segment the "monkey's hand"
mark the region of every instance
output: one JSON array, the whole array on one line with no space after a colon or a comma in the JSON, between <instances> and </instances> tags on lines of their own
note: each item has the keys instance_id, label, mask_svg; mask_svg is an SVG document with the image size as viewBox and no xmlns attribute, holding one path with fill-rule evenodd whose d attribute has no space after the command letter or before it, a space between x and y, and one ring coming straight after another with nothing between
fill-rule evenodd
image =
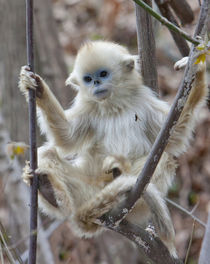
<instances>
[{"instance_id":1,"label":"monkey's hand","mask_svg":"<svg viewBox=\"0 0 210 264\"><path fill-rule=\"evenodd\" d=\"M174 64L174 69L177 71L183 68L187 65L189 58L190 57L184 57L178 61ZM205 70L205 63L201 62L200 63L196 63L197 65L197 72L204 72Z\"/></svg>"},{"instance_id":2,"label":"monkey's hand","mask_svg":"<svg viewBox=\"0 0 210 264\"><path fill-rule=\"evenodd\" d=\"M186 66L188 62L189 58L190 57L184 57L178 61L174 64L174 69L177 71Z\"/></svg>"},{"instance_id":3,"label":"monkey's hand","mask_svg":"<svg viewBox=\"0 0 210 264\"><path fill-rule=\"evenodd\" d=\"M29 66L23 66L22 68L21 66L19 85L20 91L25 95L27 102L28 100L28 90L31 89L36 90L36 95L37 99L41 99L43 95L45 86L41 77L38 75L31 72Z\"/></svg>"},{"instance_id":4,"label":"monkey's hand","mask_svg":"<svg viewBox=\"0 0 210 264\"><path fill-rule=\"evenodd\" d=\"M102 169L105 173L106 174L112 174L113 178L115 178L121 175L121 174L125 174L129 173L131 166L129 160L122 156L107 156L104 160Z\"/></svg>"},{"instance_id":5,"label":"monkey's hand","mask_svg":"<svg viewBox=\"0 0 210 264\"><path fill-rule=\"evenodd\" d=\"M64 111L62 107L44 80L38 75L31 72L28 66L24 66L21 68L20 75L19 88L28 101L28 92L29 88L36 90L36 101L40 111L39 112L40 121L39 123L41 130L48 136L50 135L56 143L57 146L68 147L69 140L69 136L70 132L69 133L70 126ZM77 140L71 141L76 142Z\"/></svg>"}]
</instances>

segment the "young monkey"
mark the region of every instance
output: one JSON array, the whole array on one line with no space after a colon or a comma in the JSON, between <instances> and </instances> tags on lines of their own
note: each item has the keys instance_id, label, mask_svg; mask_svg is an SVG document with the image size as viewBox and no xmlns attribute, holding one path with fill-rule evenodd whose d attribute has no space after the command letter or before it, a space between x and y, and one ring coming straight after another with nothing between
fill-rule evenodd
<instances>
[{"instance_id":1,"label":"young monkey","mask_svg":"<svg viewBox=\"0 0 210 264\"><path fill-rule=\"evenodd\" d=\"M31 73L27 66L21 67L19 87L28 99L28 87L36 90L39 123L41 130L46 136L48 140L46 144L38 149L38 166L40 206L47 214L68 219L74 227L75 232L80 236L90 237L98 233L104 228L96 224L98 218L116 206L126 197L126 193L132 188L145 162L152 145L157 136L169 110L168 104L157 98L150 88L143 85L141 77L135 66L135 61L126 48L114 43L102 41L89 42L82 46L77 55L73 71L65 83L78 91L73 106L65 112L42 78L36 74ZM195 124L195 112L199 110L205 101L207 90L205 82L205 64L199 64L192 90L183 112L173 131L166 149L144 194L126 218L133 223L144 226L152 218L158 234L173 256L177 256L174 244L174 230L164 198L173 179L177 165L175 158L186 150ZM24 181L29 182L31 175L27 164L23 177ZM186 64L186 59L179 62L176 66L178 68Z\"/></svg>"}]
</instances>

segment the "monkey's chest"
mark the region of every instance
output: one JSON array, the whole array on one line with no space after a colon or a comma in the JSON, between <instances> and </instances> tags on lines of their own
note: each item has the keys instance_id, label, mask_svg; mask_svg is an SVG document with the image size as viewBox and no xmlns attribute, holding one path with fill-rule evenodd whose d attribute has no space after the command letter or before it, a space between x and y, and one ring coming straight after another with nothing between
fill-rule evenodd
<instances>
[{"instance_id":1,"label":"monkey's chest","mask_svg":"<svg viewBox=\"0 0 210 264\"><path fill-rule=\"evenodd\" d=\"M148 153L151 147L151 143L147 137L146 132L144 128L145 126L139 122L135 120L135 115L133 118L129 118L113 119L109 120L109 122L101 122L95 127L96 131L95 136L96 134L96 143L101 146L102 149L104 149L104 152L110 155L121 155L125 157L132 156L138 156L140 157Z\"/></svg>"}]
</instances>

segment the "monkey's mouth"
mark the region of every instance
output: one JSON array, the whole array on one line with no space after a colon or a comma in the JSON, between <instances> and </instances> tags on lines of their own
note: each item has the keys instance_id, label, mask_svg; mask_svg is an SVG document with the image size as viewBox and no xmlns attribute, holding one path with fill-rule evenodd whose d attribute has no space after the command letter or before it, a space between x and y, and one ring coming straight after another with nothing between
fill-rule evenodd
<instances>
[{"instance_id":1,"label":"monkey's mouth","mask_svg":"<svg viewBox=\"0 0 210 264\"><path fill-rule=\"evenodd\" d=\"M100 89L99 91L99 89L95 91L94 94L98 99L103 100L101 99L106 99L108 96L109 98L110 92L108 89Z\"/></svg>"}]
</instances>

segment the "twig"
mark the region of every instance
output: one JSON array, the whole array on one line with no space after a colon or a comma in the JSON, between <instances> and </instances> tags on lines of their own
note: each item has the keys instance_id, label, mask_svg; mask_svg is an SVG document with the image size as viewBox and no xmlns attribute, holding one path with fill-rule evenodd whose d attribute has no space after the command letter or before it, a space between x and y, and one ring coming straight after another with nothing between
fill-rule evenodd
<instances>
[{"instance_id":1,"label":"twig","mask_svg":"<svg viewBox=\"0 0 210 264\"><path fill-rule=\"evenodd\" d=\"M4 264L4 260L3 255L2 246L0 242L0 259L2 264Z\"/></svg>"},{"instance_id":2,"label":"twig","mask_svg":"<svg viewBox=\"0 0 210 264\"><path fill-rule=\"evenodd\" d=\"M170 204L186 214L192 218L200 224L205 228L206 226L206 224L198 218L197 217L193 215L193 212L194 210L190 212L178 204L168 198L165 198L166 201Z\"/></svg>"},{"instance_id":3,"label":"twig","mask_svg":"<svg viewBox=\"0 0 210 264\"><path fill-rule=\"evenodd\" d=\"M195 231L195 222L193 222L193 224L190 238L189 245L188 246L186 255L184 264L187 264L188 259L190 250L192 243L193 236Z\"/></svg>"},{"instance_id":4,"label":"twig","mask_svg":"<svg viewBox=\"0 0 210 264\"><path fill-rule=\"evenodd\" d=\"M31 201L30 220L30 231L31 237L30 235L29 254L29 264L35 264L36 262L37 235L37 232L34 232L34 230L37 230L37 224L38 190L38 178L35 173L37 166L37 160L36 137L36 102L35 97L36 99L36 93L33 89L29 89L29 130L30 152L30 167L32 171L33 177L31 188L31 196L30 203ZM34 71L34 64L33 41L33 0L26 0L26 25L27 47L27 62L31 70Z\"/></svg>"},{"instance_id":5,"label":"twig","mask_svg":"<svg viewBox=\"0 0 210 264\"><path fill-rule=\"evenodd\" d=\"M9 245L11 242L4 227L2 223L0 221L0 239L1 251L4 252L2 251L6 252L6 254L9 260L12 258L17 260L19 264L23 264L23 262L21 258L16 250L16 247L11 249Z\"/></svg>"},{"instance_id":6,"label":"twig","mask_svg":"<svg viewBox=\"0 0 210 264\"><path fill-rule=\"evenodd\" d=\"M63 224L66 220L65 218L64 220L60 221L56 221L54 222L44 231L46 239L49 239L52 234L55 230L59 228L59 226ZM15 243L14 243L9 246L9 249L12 249L16 247L23 242L29 238L31 234L28 234L25 236ZM28 257L28 250L26 250L22 253L21 258L25 261ZM43 226L40 225L36 232L40 234L40 230L41 232L43 228L44 230ZM50 256L48 256L48 261L50 258Z\"/></svg>"},{"instance_id":7,"label":"twig","mask_svg":"<svg viewBox=\"0 0 210 264\"><path fill-rule=\"evenodd\" d=\"M208 264L210 259L210 252L209 248L210 242L210 202L208 205L208 219L207 223L206 230L202 244L199 260L198 264Z\"/></svg>"},{"instance_id":8,"label":"twig","mask_svg":"<svg viewBox=\"0 0 210 264\"><path fill-rule=\"evenodd\" d=\"M3 246L4 246L7 257L11 264L15 264L15 262L14 258L11 253L10 250L9 250L3 234L1 230L0 231L0 241L2 241Z\"/></svg>"},{"instance_id":9,"label":"twig","mask_svg":"<svg viewBox=\"0 0 210 264\"><path fill-rule=\"evenodd\" d=\"M192 37L188 34L172 23L162 16L160 15L156 12L149 6L146 4L141 0L133 0L134 2L143 8L159 21L166 26L171 30L178 33L184 38L189 41L193 44L195 45L199 45L201 43L198 40Z\"/></svg>"}]
</instances>

